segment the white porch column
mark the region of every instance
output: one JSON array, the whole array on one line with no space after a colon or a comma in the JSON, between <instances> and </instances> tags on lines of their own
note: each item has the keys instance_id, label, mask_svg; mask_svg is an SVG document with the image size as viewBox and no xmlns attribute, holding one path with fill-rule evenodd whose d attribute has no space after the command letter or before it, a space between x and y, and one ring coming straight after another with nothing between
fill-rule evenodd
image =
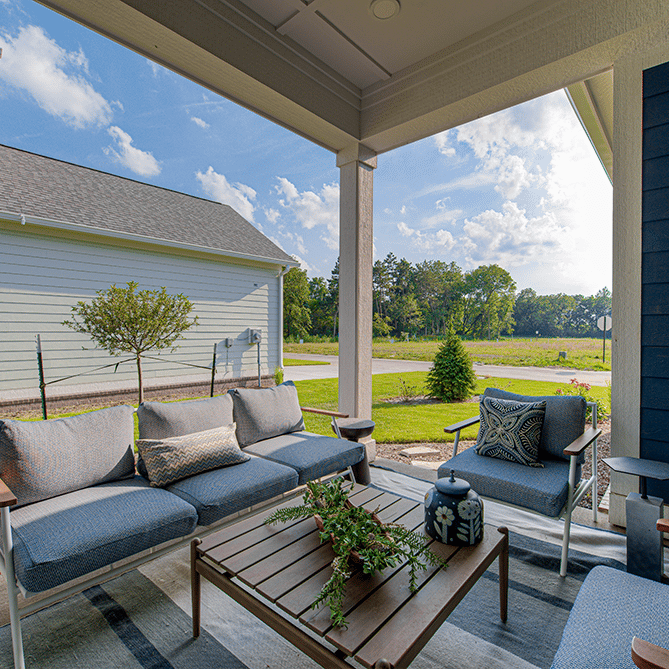
<instances>
[{"instance_id":1,"label":"white porch column","mask_svg":"<svg viewBox=\"0 0 669 669\"><path fill-rule=\"evenodd\" d=\"M615 318L612 342L612 401L611 456L639 457L640 449L641 336L641 289L642 151L643 109L642 89L643 71L669 60L669 46L662 46L624 56L614 63L613 214L613 313ZM625 500L629 492L638 492L638 478L611 472L611 487L609 521L616 525L626 525L625 512Z\"/></svg>"},{"instance_id":2,"label":"white porch column","mask_svg":"<svg viewBox=\"0 0 669 669\"><path fill-rule=\"evenodd\" d=\"M362 145L357 144L338 153L337 165L340 169L340 253L339 276L339 410L354 416L367 419L371 419L372 391L371 365L372 357L372 275L373 253L373 170L377 165L376 154Z\"/></svg>"}]
</instances>

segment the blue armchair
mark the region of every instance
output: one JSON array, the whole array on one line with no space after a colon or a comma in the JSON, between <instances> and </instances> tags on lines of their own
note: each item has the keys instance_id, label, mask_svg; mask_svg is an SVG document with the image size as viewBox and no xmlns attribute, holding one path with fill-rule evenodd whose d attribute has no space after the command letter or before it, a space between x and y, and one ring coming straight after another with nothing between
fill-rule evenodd
<instances>
[{"instance_id":1,"label":"blue armchair","mask_svg":"<svg viewBox=\"0 0 669 669\"><path fill-rule=\"evenodd\" d=\"M456 476L467 480L481 496L526 509L542 515L559 518L564 516L565 521L560 570L560 576L566 576L570 530L572 512L589 489L593 489L593 521L597 521L597 438L602 432L597 426L596 404L592 404L592 425L585 430L587 402L581 396L553 396L533 397L520 395L493 388L487 388L483 397L520 402L546 401L545 412L537 456L543 467L536 467L478 454L474 447L458 453L460 431L479 422L480 415L445 428L446 433L455 433L454 456L438 469L438 478L449 476L452 469ZM584 451L592 444L592 476L587 480L581 480L581 466L584 460Z\"/></svg>"}]
</instances>

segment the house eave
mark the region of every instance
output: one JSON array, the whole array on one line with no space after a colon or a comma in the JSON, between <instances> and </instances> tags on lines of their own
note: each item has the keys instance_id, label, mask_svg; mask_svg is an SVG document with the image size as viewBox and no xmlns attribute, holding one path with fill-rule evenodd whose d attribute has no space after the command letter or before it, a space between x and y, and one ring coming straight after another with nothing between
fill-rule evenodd
<instances>
[{"instance_id":1,"label":"house eave","mask_svg":"<svg viewBox=\"0 0 669 669\"><path fill-rule=\"evenodd\" d=\"M185 243L138 234L112 230L63 221L43 218L12 212L0 211L0 220L15 222L21 224L80 233L108 239L121 240L152 245L167 248L208 254L226 258L231 258L286 267L300 267L300 262L291 259L275 258L241 253L217 248Z\"/></svg>"}]
</instances>

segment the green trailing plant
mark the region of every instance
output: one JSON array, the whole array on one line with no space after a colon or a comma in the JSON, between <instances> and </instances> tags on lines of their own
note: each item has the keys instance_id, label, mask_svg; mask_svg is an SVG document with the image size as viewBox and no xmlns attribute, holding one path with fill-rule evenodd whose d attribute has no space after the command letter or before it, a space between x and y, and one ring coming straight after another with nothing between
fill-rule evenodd
<instances>
[{"instance_id":1,"label":"green trailing plant","mask_svg":"<svg viewBox=\"0 0 669 669\"><path fill-rule=\"evenodd\" d=\"M302 505L279 509L264 521L267 525L314 517L320 532L320 542L332 541L332 547L335 554L332 564L333 573L310 608L315 609L322 605L329 605L333 626L346 628L347 623L342 609L346 583L355 569L361 569L364 574L371 574L407 563L409 567L411 593L417 590L417 572L432 566L445 567L446 563L429 549L429 538L394 523L383 524L376 515L361 507L354 506L348 499L348 492L343 487L341 478L324 483L308 482Z\"/></svg>"},{"instance_id":2,"label":"green trailing plant","mask_svg":"<svg viewBox=\"0 0 669 669\"><path fill-rule=\"evenodd\" d=\"M284 377L284 372L283 368L279 367L276 367L274 373L274 380L276 385L281 385L279 384L283 383Z\"/></svg>"},{"instance_id":3,"label":"green trailing plant","mask_svg":"<svg viewBox=\"0 0 669 669\"><path fill-rule=\"evenodd\" d=\"M97 291L96 296L90 303L80 301L72 307L72 316L70 320L64 320L62 324L80 333L87 334L96 344L114 356L130 353L135 356L138 376L139 404L143 401L142 357L147 351L177 348L174 344L189 328L197 323L197 317L188 318L193 306L187 296L167 294L165 286L158 290L137 290L138 284L131 280L126 287L118 287L114 284L109 289Z\"/></svg>"},{"instance_id":4,"label":"green trailing plant","mask_svg":"<svg viewBox=\"0 0 669 669\"><path fill-rule=\"evenodd\" d=\"M439 348L435 356L433 366L427 376L425 384L430 396L449 403L467 399L473 394L476 387L476 379L473 369L472 362L460 339L451 328L448 333L445 340Z\"/></svg>"}]
</instances>

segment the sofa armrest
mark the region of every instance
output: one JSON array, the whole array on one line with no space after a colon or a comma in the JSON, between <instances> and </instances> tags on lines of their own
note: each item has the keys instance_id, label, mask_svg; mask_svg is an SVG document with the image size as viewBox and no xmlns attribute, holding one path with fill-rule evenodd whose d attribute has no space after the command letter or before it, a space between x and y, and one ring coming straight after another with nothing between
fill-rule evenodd
<instances>
[{"instance_id":1,"label":"sofa armrest","mask_svg":"<svg viewBox=\"0 0 669 669\"><path fill-rule=\"evenodd\" d=\"M669 650L633 636L631 648L631 655L635 665L641 669L669 669Z\"/></svg>"},{"instance_id":2,"label":"sofa armrest","mask_svg":"<svg viewBox=\"0 0 669 669\"><path fill-rule=\"evenodd\" d=\"M465 419L455 424L448 426L444 428L444 432L449 433L459 432L461 430L471 426L475 424L480 421L480 415L471 418Z\"/></svg>"},{"instance_id":3,"label":"sofa armrest","mask_svg":"<svg viewBox=\"0 0 669 669\"><path fill-rule=\"evenodd\" d=\"M656 526L657 530L661 532L665 532L669 533L669 518L661 518L657 520Z\"/></svg>"},{"instance_id":4,"label":"sofa armrest","mask_svg":"<svg viewBox=\"0 0 669 669\"><path fill-rule=\"evenodd\" d=\"M5 507L12 506L17 504L17 499L15 496L5 483L0 478L0 508Z\"/></svg>"},{"instance_id":5,"label":"sofa armrest","mask_svg":"<svg viewBox=\"0 0 669 669\"><path fill-rule=\"evenodd\" d=\"M348 418L349 414L331 411L326 410L307 407L300 407L301 410L312 413L317 414L325 415L338 418Z\"/></svg>"},{"instance_id":6,"label":"sofa armrest","mask_svg":"<svg viewBox=\"0 0 669 669\"><path fill-rule=\"evenodd\" d=\"M591 444L598 438L602 431L600 428L594 428L592 427L587 429L584 433L563 450L564 456L578 456Z\"/></svg>"}]
</instances>

